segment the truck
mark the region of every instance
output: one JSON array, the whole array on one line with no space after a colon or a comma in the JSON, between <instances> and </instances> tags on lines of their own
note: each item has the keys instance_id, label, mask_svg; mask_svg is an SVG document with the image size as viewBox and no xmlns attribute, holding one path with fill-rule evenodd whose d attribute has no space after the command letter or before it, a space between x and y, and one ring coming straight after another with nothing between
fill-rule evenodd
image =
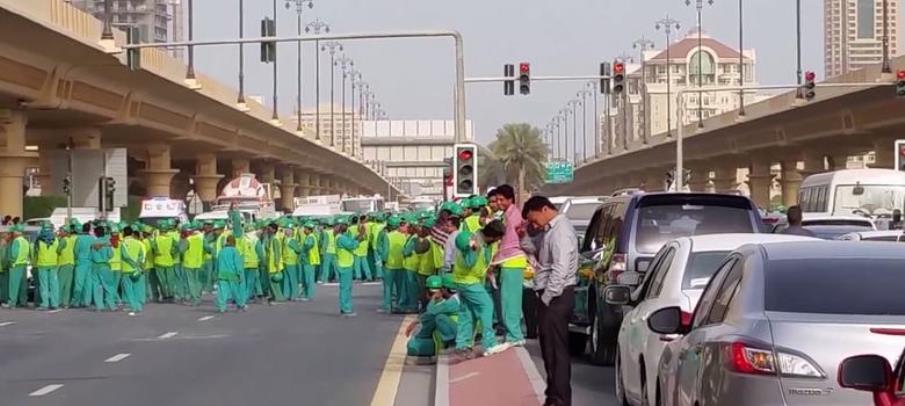
<instances>
[{"instance_id":1,"label":"truck","mask_svg":"<svg viewBox=\"0 0 905 406\"><path fill-rule=\"evenodd\" d=\"M341 201L341 207L342 211L356 213L363 213L383 211L385 207L383 196L376 194L372 196L343 197Z\"/></svg>"},{"instance_id":2,"label":"truck","mask_svg":"<svg viewBox=\"0 0 905 406\"><path fill-rule=\"evenodd\" d=\"M186 211L186 206L184 201L167 197L153 197L142 201L139 219L144 223L152 226L157 227L161 221L166 221L178 220L181 224L188 221L188 217Z\"/></svg>"},{"instance_id":3,"label":"truck","mask_svg":"<svg viewBox=\"0 0 905 406\"><path fill-rule=\"evenodd\" d=\"M233 203L237 209L243 212L253 212L256 219L266 219L278 217L271 191L272 189L271 185L259 182L253 173L243 173L238 176L227 183L213 206L211 211L227 211Z\"/></svg>"}]
</instances>

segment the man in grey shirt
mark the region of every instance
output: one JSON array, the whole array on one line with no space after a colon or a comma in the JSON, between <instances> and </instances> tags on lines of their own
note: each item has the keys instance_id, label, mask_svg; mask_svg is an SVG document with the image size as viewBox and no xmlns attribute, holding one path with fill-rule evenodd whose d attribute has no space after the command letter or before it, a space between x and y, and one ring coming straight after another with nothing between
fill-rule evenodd
<instances>
[{"instance_id":1,"label":"man in grey shirt","mask_svg":"<svg viewBox=\"0 0 905 406\"><path fill-rule=\"evenodd\" d=\"M800 206L790 206L787 212L788 227L780 232L783 234L795 235L802 236L813 237L816 235L811 231L802 227L803 218L803 214Z\"/></svg>"},{"instance_id":2,"label":"man in grey shirt","mask_svg":"<svg viewBox=\"0 0 905 406\"><path fill-rule=\"evenodd\" d=\"M540 345L547 378L546 400L543 406L571 406L571 360L568 343L568 325L574 306L574 287L577 281L578 253L578 241L574 228L566 217L558 212L556 208L546 197L534 196L524 203L522 214L524 219L545 232L537 252L539 265L534 276L534 288L541 302L538 306L538 318Z\"/></svg>"}]
</instances>

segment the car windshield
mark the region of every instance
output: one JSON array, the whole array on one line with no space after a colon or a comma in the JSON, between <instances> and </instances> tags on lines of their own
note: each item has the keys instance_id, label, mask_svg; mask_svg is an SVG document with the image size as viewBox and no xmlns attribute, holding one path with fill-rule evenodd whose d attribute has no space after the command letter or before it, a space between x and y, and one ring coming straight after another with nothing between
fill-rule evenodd
<instances>
[{"instance_id":1,"label":"car windshield","mask_svg":"<svg viewBox=\"0 0 905 406\"><path fill-rule=\"evenodd\" d=\"M375 210L372 205L373 200L369 199L361 199L359 200L346 200L342 201L342 210L347 212L358 213L367 213Z\"/></svg>"},{"instance_id":2,"label":"car windshield","mask_svg":"<svg viewBox=\"0 0 905 406\"><path fill-rule=\"evenodd\" d=\"M411 203L410 206L411 211L432 211L436 208L435 207L434 203L430 202L414 202L416 203Z\"/></svg>"},{"instance_id":3,"label":"car windshield","mask_svg":"<svg viewBox=\"0 0 905 406\"><path fill-rule=\"evenodd\" d=\"M848 215L865 213L871 216L891 215L893 210L902 208L905 203L905 186L881 185L838 185L835 190L834 205L832 213L836 215Z\"/></svg>"},{"instance_id":4,"label":"car windshield","mask_svg":"<svg viewBox=\"0 0 905 406\"><path fill-rule=\"evenodd\" d=\"M664 204L642 205L639 215L636 242L637 252L651 254L657 252L667 241L681 237L721 233L751 233L758 232L751 220L749 209L743 207L739 204L733 205L720 205L704 200L699 199L692 204L670 203Z\"/></svg>"},{"instance_id":5,"label":"car windshield","mask_svg":"<svg viewBox=\"0 0 905 406\"><path fill-rule=\"evenodd\" d=\"M588 202L586 203L574 203L568 206L566 213L567 218L574 221L577 220L589 222L597 208L600 206L601 202Z\"/></svg>"},{"instance_id":6,"label":"car windshield","mask_svg":"<svg viewBox=\"0 0 905 406\"><path fill-rule=\"evenodd\" d=\"M694 253L690 257L683 276L682 290L696 289L704 289L720 264L730 251L709 251Z\"/></svg>"},{"instance_id":7,"label":"car windshield","mask_svg":"<svg viewBox=\"0 0 905 406\"><path fill-rule=\"evenodd\" d=\"M814 233L815 237L826 240L831 240L836 239L848 233L856 232L873 231L871 227L863 225L808 225L802 227Z\"/></svg>"},{"instance_id":8,"label":"car windshield","mask_svg":"<svg viewBox=\"0 0 905 406\"><path fill-rule=\"evenodd\" d=\"M902 281L905 276L905 260L882 258L806 258L804 259L774 260L767 263L765 277L765 309L769 311L804 313L875 315L905 315L905 297L902 293ZM838 300L826 300L833 297Z\"/></svg>"}]
</instances>

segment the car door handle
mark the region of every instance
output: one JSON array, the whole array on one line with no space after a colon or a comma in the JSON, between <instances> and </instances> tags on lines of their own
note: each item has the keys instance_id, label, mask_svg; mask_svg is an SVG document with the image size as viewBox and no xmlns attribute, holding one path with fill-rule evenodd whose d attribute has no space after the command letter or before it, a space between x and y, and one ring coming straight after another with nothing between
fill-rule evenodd
<instances>
[{"instance_id":1,"label":"car door handle","mask_svg":"<svg viewBox=\"0 0 905 406\"><path fill-rule=\"evenodd\" d=\"M659 340L663 342L671 342L679 338L681 336L678 334L663 334L665 335L660 335Z\"/></svg>"}]
</instances>

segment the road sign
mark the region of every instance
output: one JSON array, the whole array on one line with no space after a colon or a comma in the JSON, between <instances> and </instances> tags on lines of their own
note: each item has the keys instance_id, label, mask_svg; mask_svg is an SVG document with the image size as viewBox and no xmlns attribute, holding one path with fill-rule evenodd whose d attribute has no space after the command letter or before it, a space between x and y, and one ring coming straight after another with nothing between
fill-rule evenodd
<instances>
[{"instance_id":1,"label":"road sign","mask_svg":"<svg viewBox=\"0 0 905 406\"><path fill-rule=\"evenodd\" d=\"M574 168L571 162L559 160L561 161L551 161L546 164L545 183L552 184L556 184L571 183L574 178Z\"/></svg>"}]
</instances>

